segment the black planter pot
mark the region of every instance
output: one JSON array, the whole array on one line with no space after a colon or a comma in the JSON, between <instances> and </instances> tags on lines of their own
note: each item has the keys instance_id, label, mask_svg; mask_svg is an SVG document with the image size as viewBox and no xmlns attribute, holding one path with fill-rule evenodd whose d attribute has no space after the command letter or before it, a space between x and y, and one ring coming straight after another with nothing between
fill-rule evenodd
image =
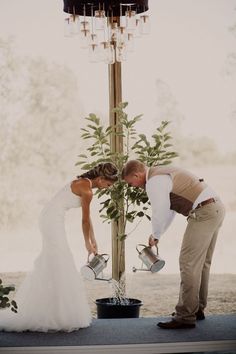
<instances>
[{"instance_id":1,"label":"black planter pot","mask_svg":"<svg viewBox=\"0 0 236 354\"><path fill-rule=\"evenodd\" d=\"M139 317L140 307L142 306L142 302L140 300L131 298L127 298L128 302L130 302L126 305L116 303L114 298L102 298L96 300L97 310L97 318L99 319L112 318L137 318Z\"/></svg>"}]
</instances>

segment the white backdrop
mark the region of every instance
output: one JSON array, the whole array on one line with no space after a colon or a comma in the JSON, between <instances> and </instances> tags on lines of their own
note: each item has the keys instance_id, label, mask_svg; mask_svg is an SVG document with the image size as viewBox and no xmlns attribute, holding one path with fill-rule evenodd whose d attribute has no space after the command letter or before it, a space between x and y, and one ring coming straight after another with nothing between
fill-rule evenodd
<instances>
[{"instance_id":1,"label":"white backdrop","mask_svg":"<svg viewBox=\"0 0 236 354\"><path fill-rule=\"evenodd\" d=\"M123 64L123 101L129 101L128 111L132 116L143 112L144 116L137 128L145 134L150 135L162 119L170 119L181 136L192 138L205 136L211 139L222 154L231 154L235 151L236 101L235 97L236 87L236 28L236 0L179 0L175 2L171 0L150 0L151 34L136 41L135 52L129 54L128 61ZM105 123L108 117L108 95L107 66L101 63L89 64L87 52L81 49L76 39L71 40L63 37L63 21L65 16L62 11L62 0L0 0L0 39L12 37L16 57L34 59L39 57L51 65L56 64L71 69L79 91L75 93L78 105L78 127L84 126L83 117L92 112L100 114ZM23 217L16 225L10 224L0 230L0 270L5 271L31 269L35 256L39 253L41 243L37 223L37 216L42 206L61 186L80 172L74 165L77 160L77 156L85 147L83 141L79 141L79 131L78 138L65 166L61 166L62 171L66 170L64 177L57 180L53 165L44 180L35 181L34 185L26 185L30 177L25 169L21 170L21 184L25 180L25 190L22 189L22 199L27 198L28 208L24 213L29 213L32 222L25 222ZM235 179L236 175L235 165L215 165L214 161L197 166L188 161L188 168L206 178L211 186L218 192L226 203L228 213L218 242L212 271L236 273L235 257L236 199ZM178 253L186 220L178 216L173 224L161 241L160 250L167 263L162 272L173 273L178 272ZM81 210L68 213L67 223L68 237L78 267L86 261L86 255L82 239L80 223ZM135 247L136 243L145 242L151 229L150 225L145 220L127 240L126 254L128 272L133 265L139 265ZM101 251L110 253L110 227L102 223L98 215L99 204L94 199L93 206L93 218L97 236ZM14 195L13 190L17 188L16 180L0 183L0 190L7 189L7 193ZM37 189L37 183L43 184L47 190L47 196L42 198ZM68 129L72 129L70 120L68 116ZM70 105L70 95L65 101ZM35 215L30 214L32 207Z\"/></svg>"}]
</instances>

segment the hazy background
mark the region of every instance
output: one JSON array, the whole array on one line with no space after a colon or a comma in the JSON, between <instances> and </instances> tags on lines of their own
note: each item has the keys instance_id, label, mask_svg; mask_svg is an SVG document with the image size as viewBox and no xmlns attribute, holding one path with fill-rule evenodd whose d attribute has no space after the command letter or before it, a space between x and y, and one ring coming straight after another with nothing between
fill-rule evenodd
<instances>
[{"instance_id":1,"label":"hazy background","mask_svg":"<svg viewBox=\"0 0 236 354\"><path fill-rule=\"evenodd\" d=\"M1 163L0 186L0 272L29 270L41 248L41 240L37 222L38 214L47 201L66 183L81 171L75 165L78 154L86 150L86 145L80 138L80 128L85 126L84 117L91 112L98 114L104 123L108 124L108 69L106 63L89 64L87 51L80 48L79 40L65 38L63 32L64 13L62 0L0 0L0 159ZM205 179L217 192L225 203L228 212L220 234L215 253L212 271L216 273L236 273L236 185L236 140L236 0L150 0L151 31L149 35L136 40L134 53L129 54L127 62L123 63L123 101L129 101L128 112L131 116L143 113L143 118L136 128L150 137L162 120L171 120L172 133L174 137L174 149L181 155L175 163L184 166ZM160 252L166 263L163 273L178 273L178 256L186 220L178 215L166 234L161 237ZM85 263L86 256L81 229L81 209L68 211L66 223L68 238L78 267ZM145 219L129 237L126 244L127 272L133 265L140 266L135 248L136 244L145 242L151 231L151 225ZM110 226L103 223L98 214L99 201L94 197L92 209L93 219L100 251L111 253ZM130 231L136 226L131 224Z\"/></svg>"}]
</instances>

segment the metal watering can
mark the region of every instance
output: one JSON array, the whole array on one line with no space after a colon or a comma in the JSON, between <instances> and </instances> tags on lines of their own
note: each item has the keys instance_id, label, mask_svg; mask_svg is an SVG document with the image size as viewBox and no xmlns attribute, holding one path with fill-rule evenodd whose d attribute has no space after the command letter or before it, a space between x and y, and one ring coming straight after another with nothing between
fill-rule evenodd
<instances>
[{"instance_id":1,"label":"metal watering can","mask_svg":"<svg viewBox=\"0 0 236 354\"><path fill-rule=\"evenodd\" d=\"M164 266L165 265L165 261L159 257L158 251L158 247L156 245L156 254L152 251L152 247L151 246L147 246L142 244L138 244L136 247L136 249L139 255L138 256L142 261L142 267L144 263L147 268L147 269L142 268L138 269L134 267L132 268L133 272L140 271L150 271L153 273L160 271ZM143 246L143 249L141 251L137 248L140 246Z\"/></svg>"},{"instance_id":2,"label":"metal watering can","mask_svg":"<svg viewBox=\"0 0 236 354\"><path fill-rule=\"evenodd\" d=\"M110 256L107 254L100 254L102 255L96 254L90 261L88 256L87 264L82 267L81 269L81 273L84 278L88 280L96 280L109 281L112 279L99 278L98 275L106 268L108 260L109 260Z\"/></svg>"}]
</instances>

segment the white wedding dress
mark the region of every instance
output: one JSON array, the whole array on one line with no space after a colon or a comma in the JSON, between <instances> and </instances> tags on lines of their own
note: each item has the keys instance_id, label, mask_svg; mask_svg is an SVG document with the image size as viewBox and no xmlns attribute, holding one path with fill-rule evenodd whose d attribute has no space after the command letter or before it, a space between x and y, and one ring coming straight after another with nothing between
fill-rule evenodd
<instances>
[{"instance_id":1,"label":"white wedding dress","mask_svg":"<svg viewBox=\"0 0 236 354\"><path fill-rule=\"evenodd\" d=\"M67 210L81 206L79 197L72 193L69 183L61 190L54 197L41 212L39 220L39 225L42 235L42 250L35 261L33 271L29 273L23 281L18 290L14 299L17 303L18 307L18 313L13 313L10 309L0 310L0 330L11 331L22 331L26 330L35 331L71 331L89 326L91 322L91 314L87 299L83 281L81 275L77 270L66 238L64 217Z\"/></svg>"}]
</instances>

